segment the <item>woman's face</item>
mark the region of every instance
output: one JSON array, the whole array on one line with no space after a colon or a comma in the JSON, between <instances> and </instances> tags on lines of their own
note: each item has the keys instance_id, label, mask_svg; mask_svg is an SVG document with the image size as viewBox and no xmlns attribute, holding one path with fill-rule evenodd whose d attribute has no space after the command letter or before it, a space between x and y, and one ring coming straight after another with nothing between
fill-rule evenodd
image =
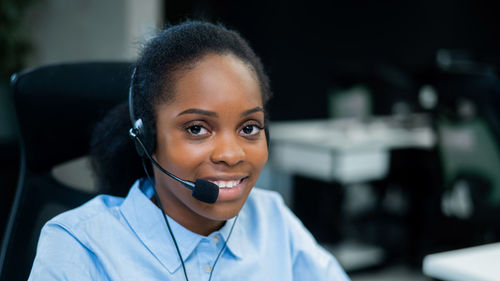
<instances>
[{"instance_id":1,"label":"woman's face","mask_svg":"<svg viewBox=\"0 0 500 281\"><path fill-rule=\"evenodd\" d=\"M210 54L205 56L191 68L180 75L174 88L174 96L172 100L157 107L157 147L154 155L162 167L181 178L193 181L203 179L216 183L219 187L219 196L215 204L207 204L193 198L190 191L177 182L155 169L155 178L159 195L166 213L187 228L199 233L209 233L222 225L224 221L237 215L247 198L267 160L268 152L264 128L264 118L263 105L260 88L255 73L239 59L232 55L222 55Z\"/></svg>"}]
</instances>

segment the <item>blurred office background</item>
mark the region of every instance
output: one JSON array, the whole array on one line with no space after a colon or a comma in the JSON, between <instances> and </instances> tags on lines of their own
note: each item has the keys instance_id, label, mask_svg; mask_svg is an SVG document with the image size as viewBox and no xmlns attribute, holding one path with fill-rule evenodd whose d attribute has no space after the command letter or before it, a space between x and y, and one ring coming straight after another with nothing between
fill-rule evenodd
<instances>
[{"instance_id":1,"label":"blurred office background","mask_svg":"<svg viewBox=\"0 0 500 281\"><path fill-rule=\"evenodd\" d=\"M204 19L222 23L241 32L261 57L271 80L274 97L270 102L272 144L270 161L258 182L261 187L277 190L318 240L335 254L354 280L428 280L421 272L422 257L430 253L499 241L500 197L500 84L498 80L500 57L498 6L489 1L262 1L193 0L183 1L153 0L142 1L126 0L97 1L93 0L6 0L1 2L0 37L0 234L4 231L16 188L19 166L19 136L9 88L9 78L12 73L46 64L83 61L133 61L142 43L160 27L187 19ZM52 172L62 181L72 182L79 188L97 192L86 159L82 158L57 168ZM306 167L294 162L294 154L300 155ZM316 168L306 163L309 157L321 167ZM320 155L333 155L323 159Z\"/></svg>"}]
</instances>

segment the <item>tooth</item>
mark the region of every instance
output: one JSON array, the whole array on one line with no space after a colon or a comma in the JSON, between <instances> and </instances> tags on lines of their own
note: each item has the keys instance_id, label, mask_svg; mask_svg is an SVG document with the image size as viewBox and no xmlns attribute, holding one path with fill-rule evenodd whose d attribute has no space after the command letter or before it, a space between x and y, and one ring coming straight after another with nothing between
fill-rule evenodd
<instances>
[{"instance_id":1,"label":"tooth","mask_svg":"<svg viewBox=\"0 0 500 281\"><path fill-rule=\"evenodd\" d=\"M241 180L240 181L237 180L233 181L210 181L215 184L220 188L231 188L239 184Z\"/></svg>"}]
</instances>

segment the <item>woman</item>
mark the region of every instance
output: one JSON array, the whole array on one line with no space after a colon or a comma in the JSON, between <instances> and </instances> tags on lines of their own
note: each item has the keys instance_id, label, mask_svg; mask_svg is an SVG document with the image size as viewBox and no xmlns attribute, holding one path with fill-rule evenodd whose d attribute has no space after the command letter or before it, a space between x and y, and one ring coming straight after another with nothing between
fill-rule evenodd
<instances>
[{"instance_id":1,"label":"woman","mask_svg":"<svg viewBox=\"0 0 500 281\"><path fill-rule=\"evenodd\" d=\"M126 198L101 195L82 206L52 219L43 227L30 280L266 280L349 280L332 255L321 248L276 193L252 188L268 158L265 105L271 94L267 78L259 59L244 40L235 32L216 25L200 22L187 22L165 30L147 44L136 64L131 86L129 108L133 128L129 130L144 164L142 168L127 133L130 124L126 106L122 106L109 115L97 129L93 142L95 167L102 184L114 190L132 179L138 179L132 186ZM167 175L167 171L181 179L197 183L194 193L180 182ZM208 204L207 193L216 202ZM215 186L215 194L207 190Z\"/></svg>"}]
</instances>

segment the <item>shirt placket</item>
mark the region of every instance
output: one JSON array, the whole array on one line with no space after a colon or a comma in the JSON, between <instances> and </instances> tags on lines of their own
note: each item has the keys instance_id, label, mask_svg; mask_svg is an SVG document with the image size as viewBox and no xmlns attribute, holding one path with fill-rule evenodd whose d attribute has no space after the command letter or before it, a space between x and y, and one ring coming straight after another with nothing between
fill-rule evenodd
<instances>
[{"instance_id":1,"label":"shirt placket","mask_svg":"<svg viewBox=\"0 0 500 281\"><path fill-rule=\"evenodd\" d=\"M202 239L198 246L197 252L199 268L199 272L200 280L208 280L209 277L213 269L214 263L220 249L221 249L220 242L220 234L214 234Z\"/></svg>"}]
</instances>

